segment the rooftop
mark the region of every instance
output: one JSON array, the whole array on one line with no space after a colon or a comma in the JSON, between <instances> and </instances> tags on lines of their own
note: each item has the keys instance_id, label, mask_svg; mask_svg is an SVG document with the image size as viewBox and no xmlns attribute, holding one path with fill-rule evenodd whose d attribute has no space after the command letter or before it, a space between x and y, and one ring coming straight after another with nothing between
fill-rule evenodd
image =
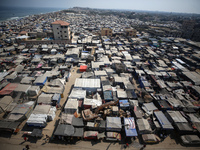
<instances>
[{"instance_id":1,"label":"rooftop","mask_svg":"<svg viewBox=\"0 0 200 150\"><path fill-rule=\"evenodd\" d=\"M60 20L58 20L52 23L53 24L60 24L62 26L69 26L70 24L70 23Z\"/></svg>"}]
</instances>

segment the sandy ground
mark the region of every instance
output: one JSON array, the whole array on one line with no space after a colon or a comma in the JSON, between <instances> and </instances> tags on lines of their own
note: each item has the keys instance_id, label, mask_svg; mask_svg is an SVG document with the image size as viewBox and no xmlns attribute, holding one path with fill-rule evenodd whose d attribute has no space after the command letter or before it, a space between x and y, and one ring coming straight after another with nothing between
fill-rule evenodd
<instances>
[{"instance_id":1,"label":"sandy ground","mask_svg":"<svg viewBox=\"0 0 200 150\"><path fill-rule=\"evenodd\" d=\"M62 150L66 149L81 150L119 150L124 149L124 144L119 144L119 142L115 142L95 141L89 141L81 140L76 142L76 144L67 144L67 142L63 141L50 141L49 143L45 143L45 135L49 135L51 137L53 133L55 126L56 122L59 118L59 117L61 110L57 110L55 119L53 121L49 122L47 126L43 129L43 133L44 137L38 140L34 139L29 139L29 140L25 142L23 138L23 133L29 128L23 127L17 135L0 134L0 150L22 150L26 145L30 145L30 149L37 150L53 150L57 149ZM195 150L200 149L200 147L186 147L181 145L176 141L170 137L167 137L164 141L158 144L151 145L147 145L145 149L148 150L167 150L171 149L178 150L182 150L186 149ZM69 82L67 82L64 94L64 98L61 99L61 105L63 105L74 83L76 78L80 77L81 75L82 74L78 73L78 68L74 67L71 73L71 76ZM140 149L142 145L139 144L137 140L131 144L125 149L136 150ZM22 126L26 123L24 122Z\"/></svg>"}]
</instances>

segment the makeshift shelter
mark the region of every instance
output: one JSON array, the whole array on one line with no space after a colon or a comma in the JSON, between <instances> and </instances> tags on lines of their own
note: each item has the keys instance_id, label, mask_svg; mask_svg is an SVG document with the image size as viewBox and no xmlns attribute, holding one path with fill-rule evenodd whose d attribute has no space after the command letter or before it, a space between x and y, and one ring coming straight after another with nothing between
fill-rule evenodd
<instances>
[{"instance_id":1,"label":"makeshift shelter","mask_svg":"<svg viewBox=\"0 0 200 150\"><path fill-rule=\"evenodd\" d=\"M77 127L79 128L74 127L74 134L70 136L75 137L79 137L79 138L83 137L84 133L84 128Z\"/></svg>"},{"instance_id":2,"label":"makeshift shelter","mask_svg":"<svg viewBox=\"0 0 200 150\"><path fill-rule=\"evenodd\" d=\"M29 89L31 86L31 85L22 84L18 84L18 85L14 90L14 92L18 92L27 93Z\"/></svg>"},{"instance_id":3,"label":"makeshift shelter","mask_svg":"<svg viewBox=\"0 0 200 150\"><path fill-rule=\"evenodd\" d=\"M30 115L33 109L35 102L31 101L30 101L28 102L27 102L23 104L18 104L10 113L7 118L7 120L12 121L22 121L28 118L29 118Z\"/></svg>"},{"instance_id":4,"label":"makeshift shelter","mask_svg":"<svg viewBox=\"0 0 200 150\"><path fill-rule=\"evenodd\" d=\"M47 77L43 75L44 76L41 76L37 77L33 84L37 86L44 86L47 80Z\"/></svg>"},{"instance_id":5,"label":"makeshift shelter","mask_svg":"<svg viewBox=\"0 0 200 150\"><path fill-rule=\"evenodd\" d=\"M78 114L78 103L77 99L68 99L66 105L65 103L64 111L65 113L70 114L74 114L76 111Z\"/></svg>"},{"instance_id":6,"label":"makeshift shelter","mask_svg":"<svg viewBox=\"0 0 200 150\"><path fill-rule=\"evenodd\" d=\"M54 133L54 135L59 136L72 136L75 132L75 130L73 126L72 125L60 124L59 124L56 129Z\"/></svg>"},{"instance_id":7,"label":"makeshift shelter","mask_svg":"<svg viewBox=\"0 0 200 150\"><path fill-rule=\"evenodd\" d=\"M173 130L174 129L170 122L169 121L163 113L162 111L155 111L154 114L155 116L158 120L163 130Z\"/></svg>"},{"instance_id":8,"label":"makeshift shelter","mask_svg":"<svg viewBox=\"0 0 200 150\"><path fill-rule=\"evenodd\" d=\"M1 122L0 120L0 130L3 131L8 131L12 132L16 130L19 126L21 123L22 122L14 122L6 121L2 120Z\"/></svg>"},{"instance_id":9,"label":"makeshift shelter","mask_svg":"<svg viewBox=\"0 0 200 150\"><path fill-rule=\"evenodd\" d=\"M126 91L125 91L122 89L117 89L117 97L120 99L124 99L125 98L126 100L127 96Z\"/></svg>"},{"instance_id":10,"label":"makeshift shelter","mask_svg":"<svg viewBox=\"0 0 200 150\"><path fill-rule=\"evenodd\" d=\"M17 88L18 84L12 83L10 83L0 91L0 95L9 95Z\"/></svg>"},{"instance_id":11,"label":"makeshift shelter","mask_svg":"<svg viewBox=\"0 0 200 150\"><path fill-rule=\"evenodd\" d=\"M38 95L40 91L40 87L38 86L31 86L28 90L28 95L30 96L34 96Z\"/></svg>"},{"instance_id":12,"label":"makeshift shelter","mask_svg":"<svg viewBox=\"0 0 200 150\"><path fill-rule=\"evenodd\" d=\"M151 127L147 119L142 119L144 118L140 119L137 119L138 133L141 134L145 134L153 132L152 131Z\"/></svg>"},{"instance_id":13,"label":"makeshift shelter","mask_svg":"<svg viewBox=\"0 0 200 150\"><path fill-rule=\"evenodd\" d=\"M97 89L101 88L100 79L90 79L80 78L76 78L75 85L74 83L74 88L80 88L84 89L88 91L97 91Z\"/></svg>"},{"instance_id":14,"label":"makeshift shelter","mask_svg":"<svg viewBox=\"0 0 200 150\"><path fill-rule=\"evenodd\" d=\"M23 84L32 84L32 82L36 79L33 77L24 77L21 81L20 83Z\"/></svg>"},{"instance_id":15,"label":"makeshift shelter","mask_svg":"<svg viewBox=\"0 0 200 150\"><path fill-rule=\"evenodd\" d=\"M154 109L155 110L159 110L158 109L153 103L153 102L149 103L144 103L142 107L142 108L146 113L150 115L153 114Z\"/></svg>"},{"instance_id":16,"label":"makeshift shelter","mask_svg":"<svg viewBox=\"0 0 200 150\"><path fill-rule=\"evenodd\" d=\"M75 88L73 88L69 96L69 98L76 99L84 99L86 95L86 90L79 89Z\"/></svg>"},{"instance_id":17,"label":"makeshift shelter","mask_svg":"<svg viewBox=\"0 0 200 150\"><path fill-rule=\"evenodd\" d=\"M60 103L61 98L61 94L57 93L55 93L52 98L52 102L53 104L51 105L55 106L55 105Z\"/></svg>"},{"instance_id":18,"label":"makeshift shelter","mask_svg":"<svg viewBox=\"0 0 200 150\"><path fill-rule=\"evenodd\" d=\"M102 105L102 100L99 94L97 92L93 97L92 99L86 98L84 98L84 100L83 104L85 109L90 108L90 107L95 108Z\"/></svg>"},{"instance_id":19,"label":"makeshift shelter","mask_svg":"<svg viewBox=\"0 0 200 150\"><path fill-rule=\"evenodd\" d=\"M106 117L106 130L109 131L119 131L120 132L122 127L121 120L121 118L119 117Z\"/></svg>"},{"instance_id":20,"label":"makeshift shelter","mask_svg":"<svg viewBox=\"0 0 200 150\"><path fill-rule=\"evenodd\" d=\"M47 121L49 112L51 108L51 106L49 105L36 105L36 106L29 118L26 123L27 123L28 126L35 126L40 127L44 127L48 124L46 123Z\"/></svg>"},{"instance_id":21,"label":"makeshift shelter","mask_svg":"<svg viewBox=\"0 0 200 150\"><path fill-rule=\"evenodd\" d=\"M74 114L70 114L62 113L61 116L60 123L65 124L70 124L71 126L73 118L75 117Z\"/></svg>"},{"instance_id":22,"label":"makeshift shelter","mask_svg":"<svg viewBox=\"0 0 200 150\"><path fill-rule=\"evenodd\" d=\"M79 118L73 117L72 120L72 125L75 127L84 127L83 120L83 118Z\"/></svg>"},{"instance_id":23,"label":"makeshift shelter","mask_svg":"<svg viewBox=\"0 0 200 150\"><path fill-rule=\"evenodd\" d=\"M40 104L46 104L51 105L52 104L52 100L53 94L48 94L42 93L38 98L37 103Z\"/></svg>"},{"instance_id":24,"label":"makeshift shelter","mask_svg":"<svg viewBox=\"0 0 200 150\"><path fill-rule=\"evenodd\" d=\"M10 96L5 96L1 99L0 100L0 113L6 112L9 105L13 102L13 98Z\"/></svg>"},{"instance_id":25,"label":"makeshift shelter","mask_svg":"<svg viewBox=\"0 0 200 150\"><path fill-rule=\"evenodd\" d=\"M135 122L133 117L128 117L130 118L124 118L125 130L126 136L129 137L137 136L138 135L137 132Z\"/></svg>"}]
</instances>

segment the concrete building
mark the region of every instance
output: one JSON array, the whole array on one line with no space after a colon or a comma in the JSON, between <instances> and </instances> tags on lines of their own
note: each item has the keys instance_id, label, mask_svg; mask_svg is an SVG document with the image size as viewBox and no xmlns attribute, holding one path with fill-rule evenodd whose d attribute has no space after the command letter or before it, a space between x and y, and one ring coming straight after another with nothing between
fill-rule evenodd
<instances>
[{"instance_id":1,"label":"concrete building","mask_svg":"<svg viewBox=\"0 0 200 150\"><path fill-rule=\"evenodd\" d=\"M101 36L112 36L112 29L110 28L101 28Z\"/></svg>"},{"instance_id":2,"label":"concrete building","mask_svg":"<svg viewBox=\"0 0 200 150\"><path fill-rule=\"evenodd\" d=\"M70 40L70 28L69 26L70 24L64 21L58 20L56 21L50 24L52 24L52 25L54 37L55 40Z\"/></svg>"},{"instance_id":3,"label":"concrete building","mask_svg":"<svg viewBox=\"0 0 200 150\"><path fill-rule=\"evenodd\" d=\"M126 36L136 37L136 30L132 28L126 28L125 31Z\"/></svg>"}]
</instances>

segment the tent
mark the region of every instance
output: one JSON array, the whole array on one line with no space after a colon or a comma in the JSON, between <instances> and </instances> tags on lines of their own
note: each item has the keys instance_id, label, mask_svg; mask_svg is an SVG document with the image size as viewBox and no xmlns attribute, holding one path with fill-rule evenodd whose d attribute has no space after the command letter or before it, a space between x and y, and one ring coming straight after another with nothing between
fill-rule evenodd
<instances>
[{"instance_id":1,"label":"tent","mask_svg":"<svg viewBox=\"0 0 200 150\"><path fill-rule=\"evenodd\" d=\"M152 131L151 127L147 119L142 119L144 118L140 119L137 119L138 132L141 134L147 133L151 133Z\"/></svg>"},{"instance_id":2,"label":"tent","mask_svg":"<svg viewBox=\"0 0 200 150\"><path fill-rule=\"evenodd\" d=\"M22 121L28 118L29 117L31 112L32 112L35 102L34 101L31 101L27 102L23 104L18 104L10 113L7 119L13 121Z\"/></svg>"},{"instance_id":3,"label":"tent","mask_svg":"<svg viewBox=\"0 0 200 150\"><path fill-rule=\"evenodd\" d=\"M54 135L61 136L72 136L75 132L75 130L73 126L72 125L60 124L59 124L56 129L54 133Z\"/></svg>"},{"instance_id":4,"label":"tent","mask_svg":"<svg viewBox=\"0 0 200 150\"><path fill-rule=\"evenodd\" d=\"M154 114L155 116L158 120L162 128L162 129L169 130L173 130L174 129L172 125L171 124L162 111L155 111Z\"/></svg>"},{"instance_id":5,"label":"tent","mask_svg":"<svg viewBox=\"0 0 200 150\"><path fill-rule=\"evenodd\" d=\"M77 111L78 113L78 103L77 99L68 99L67 103L66 103L64 108L64 112L69 114L73 114Z\"/></svg>"},{"instance_id":6,"label":"tent","mask_svg":"<svg viewBox=\"0 0 200 150\"><path fill-rule=\"evenodd\" d=\"M10 96L5 96L1 99L0 100L0 113L1 113L7 110L8 106L13 102L13 98Z\"/></svg>"},{"instance_id":7,"label":"tent","mask_svg":"<svg viewBox=\"0 0 200 150\"><path fill-rule=\"evenodd\" d=\"M119 117L107 117L106 120L106 130L109 131L119 131L120 132L122 127L121 120L121 118Z\"/></svg>"},{"instance_id":8,"label":"tent","mask_svg":"<svg viewBox=\"0 0 200 150\"><path fill-rule=\"evenodd\" d=\"M9 95L10 94L17 88L18 84L12 83L10 83L0 91L0 95Z\"/></svg>"},{"instance_id":9,"label":"tent","mask_svg":"<svg viewBox=\"0 0 200 150\"><path fill-rule=\"evenodd\" d=\"M131 136L137 136L137 134L135 122L133 117L128 117L130 118L124 118L125 130L126 136L131 137L129 136L133 137Z\"/></svg>"},{"instance_id":10,"label":"tent","mask_svg":"<svg viewBox=\"0 0 200 150\"><path fill-rule=\"evenodd\" d=\"M47 77L43 75L44 76L41 76L37 77L35 81L34 82L35 85L40 86L44 86L47 80Z\"/></svg>"}]
</instances>

